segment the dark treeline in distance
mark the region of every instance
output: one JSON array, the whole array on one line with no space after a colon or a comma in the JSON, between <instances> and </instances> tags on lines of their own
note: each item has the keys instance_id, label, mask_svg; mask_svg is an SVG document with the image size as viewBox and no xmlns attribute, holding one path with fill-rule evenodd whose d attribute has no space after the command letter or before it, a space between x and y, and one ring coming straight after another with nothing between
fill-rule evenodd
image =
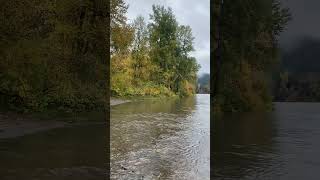
<instances>
[{"instance_id":1,"label":"dark treeline in distance","mask_svg":"<svg viewBox=\"0 0 320 180\"><path fill-rule=\"evenodd\" d=\"M278 34L283 31L285 26L290 19L289 10L282 8L278 0L247 0L237 1L225 0L223 4L220 3L224 1L217 0L212 2L213 14L212 19L213 55L213 81L212 88L215 92L214 97L214 112L231 112L250 111L271 109L272 103L271 73L279 61L279 49L277 39ZM219 43L220 49L218 47Z\"/></svg>"},{"instance_id":2,"label":"dark treeline in distance","mask_svg":"<svg viewBox=\"0 0 320 180\"><path fill-rule=\"evenodd\" d=\"M106 90L106 80L107 74L106 59L108 51L107 46L106 30L108 27L108 1L100 0L26 0L0 0L1 17L0 34L0 94L2 106L17 110L30 111L41 111L52 107L60 109L73 110L96 109L104 106Z\"/></svg>"},{"instance_id":3,"label":"dark treeline in distance","mask_svg":"<svg viewBox=\"0 0 320 180\"><path fill-rule=\"evenodd\" d=\"M297 46L289 49L283 49L281 55L282 59L279 71L276 77L276 81L274 89L274 100L277 101L312 101L320 101L320 63L318 59L320 56L320 40L309 37L305 37L300 40Z\"/></svg>"},{"instance_id":4,"label":"dark treeline in distance","mask_svg":"<svg viewBox=\"0 0 320 180\"><path fill-rule=\"evenodd\" d=\"M145 20L142 16L138 16L131 24L127 22L126 13L129 5L122 0L111 0L111 90L112 96L122 97L135 96L172 96L177 95L184 96L194 94L196 90L197 72L199 68L195 58L188 54L194 50L193 45L193 40L192 31L189 26L179 25L171 8L167 8L156 5L152 6L152 13L149 20Z\"/></svg>"}]
</instances>

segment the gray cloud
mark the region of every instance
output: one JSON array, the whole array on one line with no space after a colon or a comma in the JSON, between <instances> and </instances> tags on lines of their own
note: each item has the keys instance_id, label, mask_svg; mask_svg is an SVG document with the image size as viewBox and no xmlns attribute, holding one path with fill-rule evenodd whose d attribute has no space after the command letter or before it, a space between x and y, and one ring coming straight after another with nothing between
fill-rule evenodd
<instances>
[{"instance_id":1,"label":"gray cloud","mask_svg":"<svg viewBox=\"0 0 320 180\"><path fill-rule=\"evenodd\" d=\"M320 6L320 0L281 0L283 6L289 8L293 19L289 23L285 31L281 34L280 39L280 43L282 47L286 48L290 48L296 45L297 41L304 37L320 38L320 26L319 22L320 12L319 8Z\"/></svg>"},{"instance_id":2,"label":"gray cloud","mask_svg":"<svg viewBox=\"0 0 320 180\"><path fill-rule=\"evenodd\" d=\"M155 0L126 0L126 3L129 4L128 14L127 12L129 22L132 22L134 18L141 14L144 18L148 20L151 13L153 4L163 5L167 7L171 7L179 23L184 25L188 25L192 28L193 34L195 38L195 51L191 54L198 59L197 60L201 67L199 74L210 73L210 0Z\"/></svg>"}]
</instances>

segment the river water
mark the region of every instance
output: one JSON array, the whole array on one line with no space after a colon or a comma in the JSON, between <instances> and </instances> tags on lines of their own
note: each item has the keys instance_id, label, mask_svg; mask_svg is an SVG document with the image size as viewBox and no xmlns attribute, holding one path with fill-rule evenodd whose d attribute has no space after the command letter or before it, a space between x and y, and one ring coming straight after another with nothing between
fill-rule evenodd
<instances>
[{"instance_id":1,"label":"river water","mask_svg":"<svg viewBox=\"0 0 320 180\"><path fill-rule=\"evenodd\" d=\"M22 137L6 139L0 139L0 180L93 180L106 179L106 128L105 124L87 124L69 127L59 128L43 132L27 135Z\"/></svg>"},{"instance_id":2,"label":"river water","mask_svg":"<svg viewBox=\"0 0 320 180\"><path fill-rule=\"evenodd\" d=\"M256 180L264 179L271 180L318 180L320 176L320 103L275 103L275 110L270 113L260 113L238 114L214 121L214 130L212 136L213 147L212 152L213 167L212 172L213 179L233 180L238 179L245 180L249 179Z\"/></svg>"},{"instance_id":3,"label":"river water","mask_svg":"<svg viewBox=\"0 0 320 180\"><path fill-rule=\"evenodd\" d=\"M111 108L111 179L126 179L130 180L145 179L145 180L152 179L178 179L203 180L210 179L210 95L195 95L197 96L181 99L145 100L118 105Z\"/></svg>"},{"instance_id":4,"label":"river water","mask_svg":"<svg viewBox=\"0 0 320 180\"><path fill-rule=\"evenodd\" d=\"M181 99L147 100L127 103L111 107L111 179L118 179L135 180L142 179L165 179L204 180L209 179L210 149L210 118L209 95L198 95L194 97ZM213 164L211 171L212 179L223 180L302 180L318 180L320 176L320 103L275 103L275 111L268 113L233 114L213 121L211 160ZM89 180L106 179L106 129L105 124L86 124L60 128L16 138L0 139L0 180L22 179L57 180Z\"/></svg>"}]
</instances>

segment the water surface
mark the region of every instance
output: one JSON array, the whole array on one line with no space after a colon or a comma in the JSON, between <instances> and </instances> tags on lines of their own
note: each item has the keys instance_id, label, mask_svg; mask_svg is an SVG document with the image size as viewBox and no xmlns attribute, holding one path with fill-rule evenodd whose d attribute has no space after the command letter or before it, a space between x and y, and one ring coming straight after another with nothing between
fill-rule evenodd
<instances>
[{"instance_id":1,"label":"water surface","mask_svg":"<svg viewBox=\"0 0 320 180\"><path fill-rule=\"evenodd\" d=\"M106 141L106 129L105 124L81 125L71 127L59 128L39 133L23 136L18 138L0 139L0 179L3 180L55 180L93 180L106 179Z\"/></svg>"},{"instance_id":2,"label":"water surface","mask_svg":"<svg viewBox=\"0 0 320 180\"><path fill-rule=\"evenodd\" d=\"M111 112L111 169L112 179L181 179L204 180L209 179L210 149L210 110L209 95L195 95L197 96L182 99L144 100L145 101L132 102L112 107Z\"/></svg>"},{"instance_id":3,"label":"water surface","mask_svg":"<svg viewBox=\"0 0 320 180\"><path fill-rule=\"evenodd\" d=\"M214 129L212 137L213 147L212 153L212 158L214 165L212 172L213 178L219 180L219 179L228 180L239 179L244 180L248 179L257 180L261 179L280 180L300 180L304 179L311 180L318 180L320 176L320 160L319 156L320 150L320 103L275 103L275 111L271 113L259 113L237 114L218 120L214 120Z\"/></svg>"}]
</instances>

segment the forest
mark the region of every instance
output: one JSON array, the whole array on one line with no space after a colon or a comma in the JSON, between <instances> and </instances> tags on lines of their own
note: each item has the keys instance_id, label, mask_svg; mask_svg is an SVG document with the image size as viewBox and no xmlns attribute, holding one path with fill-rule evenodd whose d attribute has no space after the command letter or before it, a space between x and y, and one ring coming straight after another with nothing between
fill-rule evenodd
<instances>
[{"instance_id":1,"label":"forest","mask_svg":"<svg viewBox=\"0 0 320 180\"><path fill-rule=\"evenodd\" d=\"M224 1L212 1L213 14L211 17L213 44L211 49L213 56L212 80L213 105L215 113L237 112L265 110L272 109L273 92L272 85L274 83L272 76L275 72L276 67L278 67L280 62L280 51L278 43L278 36L284 30L286 25L291 18L289 9L283 8L278 0L255 0L233 1L228 0Z\"/></svg>"},{"instance_id":2,"label":"forest","mask_svg":"<svg viewBox=\"0 0 320 180\"><path fill-rule=\"evenodd\" d=\"M196 92L197 72L199 68L195 58L189 55L194 49L192 31L188 25L180 25L177 21L172 9L159 6L150 7L153 11L148 21L139 16L132 23L128 23L126 15L128 5L122 0L113 0L109 2L104 0L58 0L54 1L48 0L15 0L9 1L1 0L0 56L0 104L2 108L26 112L31 111L44 111L48 109L58 109L70 111L90 110L103 108L109 95L108 85L111 85L111 95L120 97L137 96L183 96L190 95Z\"/></svg>"},{"instance_id":3,"label":"forest","mask_svg":"<svg viewBox=\"0 0 320 180\"><path fill-rule=\"evenodd\" d=\"M197 63L195 58L190 56L190 52L194 50L193 43L194 38L192 34L192 29L187 25L180 25L177 20L171 8L157 5L152 5L152 14L150 14L150 19L145 19L141 16L136 17L132 23L127 22L126 13L129 5L121 0L111 0L111 8L115 10L111 15L111 63L110 67L111 85L111 95L118 97L155 96L187 96L196 93L197 72L200 67Z\"/></svg>"},{"instance_id":4,"label":"forest","mask_svg":"<svg viewBox=\"0 0 320 180\"><path fill-rule=\"evenodd\" d=\"M110 82L112 96L126 97L133 96L187 96L195 93L197 89L197 73L200 67L190 53L194 50L192 30L189 25L179 25L172 9L154 5L149 20L139 16L132 23L128 23L126 15L128 5L122 0L111 0L110 4L103 0L58 0L54 1L46 0L15 0L9 1L1 0L0 60L0 101L1 107L25 111L41 111L49 108L86 110L99 108L104 106L107 94L106 87ZM271 78L280 63L281 56L277 38L284 29L290 18L289 10L282 7L278 0L245 0L241 1L211 1L212 13L211 21L213 41L212 45L213 61L211 90L214 98L214 111L219 112L231 112L272 109L272 100L279 98L272 87L277 86ZM277 75L278 79L286 79L286 70L282 70L282 76ZM110 72L108 66L108 59L110 53ZM110 28L111 37L109 42L108 28ZM109 23L108 12L111 19ZM111 79L107 78L110 73ZM286 57L291 54L287 52ZM286 84L286 88L291 85ZM110 51L108 47L110 42Z\"/></svg>"},{"instance_id":5,"label":"forest","mask_svg":"<svg viewBox=\"0 0 320 180\"><path fill-rule=\"evenodd\" d=\"M1 17L0 34L0 99L1 107L19 111L42 111L50 108L66 110L87 110L103 108L105 104L107 76L108 70L106 61L108 54L107 28L109 23L108 16L108 2L103 0L25 0L0 0Z\"/></svg>"}]
</instances>

